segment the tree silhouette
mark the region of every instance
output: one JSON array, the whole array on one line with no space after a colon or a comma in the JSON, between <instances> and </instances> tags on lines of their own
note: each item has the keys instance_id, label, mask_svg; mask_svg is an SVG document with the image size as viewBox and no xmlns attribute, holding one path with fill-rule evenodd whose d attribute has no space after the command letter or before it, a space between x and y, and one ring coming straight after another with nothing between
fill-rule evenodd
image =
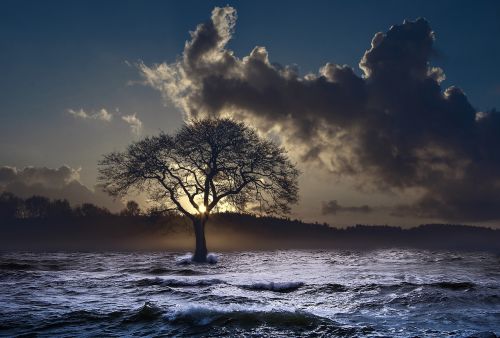
<instances>
[{"instance_id":1,"label":"tree silhouette","mask_svg":"<svg viewBox=\"0 0 500 338\"><path fill-rule=\"evenodd\" d=\"M48 213L48 217L50 218L67 219L73 216L73 211L68 200L64 199L63 200L59 199L56 199L51 202L49 206Z\"/></svg>"},{"instance_id":2,"label":"tree silhouette","mask_svg":"<svg viewBox=\"0 0 500 338\"><path fill-rule=\"evenodd\" d=\"M214 119L196 120L186 124L174 135L160 134L131 144L126 151L107 154L99 163L99 180L107 192L114 196L123 196L130 190L148 193L150 198L163 206L165 211L172 210L179 212L192 221L196 239L196 249L192 260L200 262L206 261L207 251L205 236L205 224L212 212L222 209L232 209L239 212L250 211L255 213L271 215L286 215L290 210L290 205L298 201L298 171L288 158L284 149L273 142L259 137L255 130L231 119L215 118Z\"/></svg>"},{"instance_id":3,"label":"tree silhouette","mask_svg":"<svg viewBox=\"0 0 500 338\"><path fill-rule=\"evenodd\" d=\"M141 214L141 210L138 203L132 200L127 202L125 209L123 209L120 213L120 215L125 216L138 216Z\"/></svg>"},{"instance_id":4,"label":"tree silhouette","mask_svg":"<svg viewBox=\"0 0 500 338\"><path fill-rule=\"evenodd\" d=\"M84 203L80 206L77 206L74 211L74 214L79 217L92 217L96 218L101 217L110 216L111 214L109 210L105 208L99 207L91 203Z\"/></svg>"},{"instance_id":5,"label":"tree silhouette","mask_svg":"<svg viewBox=\"0 0 500 338\"><path fill-rule=\"evenodd\" d=\"M50 199L42 196L35 195L27 199L26 199L24 204L25 206L27 217L34 218L45 218L48 216L48 212L50 205Z\"/></svg>"},{"instance_id":6,"label":"tree silhouette","mask_svg":"<svg viewBox=\"0 0 500 338\"><path fill-rule=\"evenodd\" d=\"M0 195L0 220L4 219L9 220L16 218L21 217L21 211L24 201L13 194L9 192L2 192Z\"/></svg>"}]
</instances>

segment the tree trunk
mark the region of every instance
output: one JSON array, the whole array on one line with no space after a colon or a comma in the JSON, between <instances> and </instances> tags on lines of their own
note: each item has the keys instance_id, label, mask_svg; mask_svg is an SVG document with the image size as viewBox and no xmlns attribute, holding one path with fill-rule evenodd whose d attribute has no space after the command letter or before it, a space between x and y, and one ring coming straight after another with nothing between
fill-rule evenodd
<instances>
[{"instance_id":1,"label":"tree trunk","mask_svg":"<svg viewBox=\"0 0 500 338\"><path fill-rule=\"evenodd\" d=\"M198 219L195 221L193 221L194 231L195 231L196 245L195 253L192 260L196 262L206 262L207 256L207 250L205 236L205 225L206 219Z\"/></svg>"}]
</instances>

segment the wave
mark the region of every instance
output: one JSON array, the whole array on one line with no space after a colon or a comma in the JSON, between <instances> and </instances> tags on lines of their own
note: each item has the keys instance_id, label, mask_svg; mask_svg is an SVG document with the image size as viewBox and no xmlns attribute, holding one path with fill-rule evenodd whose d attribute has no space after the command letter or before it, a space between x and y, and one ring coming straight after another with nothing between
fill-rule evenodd
<instances>
[{"instance_id":1,"label":"wave","mask_svg":"<svg viewBox=\"0 0 500 338\"><path fill-rule=\"evenodd\" d=\"M138 280L135 282L136 286L158 286L181 287L207 286L218 284L225 284L225 282L219 279L211 279L189 280L165 279L157 277L155 278L147 278Z\"/></svg>"},{"instance_id":2,"label":"wave","mask_svg":"<svg viewBox=\"0 0 500 338\"><path fill-rule=\"evenodd\" d=\"M177 269L168 268L156 266L151 267L131 268L127 268L119 270L119 272L124 273L136 274L159 275L171 275L192 276L205 275L205 272L192 269L185 268Z\"/></svg>"},{"instance_id":3,"label":"wave","mask_svg":"<svg viewBox=\"0 0 500 338\"><path fill-rule=\"evenodd\" d=\"M260 282L247 285L241 285L240 287L245 289L257 291L270 291L286 293L287 292L291 292L297 290L305 284L302 282L269 282L267 283L263 282Z\"/></svg>"},{"instance_id":4,"label":"wave","mask_svg":"<svg viewBox=\"0 0 500 338\"><path fill-rule=\"evenodd\" d=\"M177 269L157 268L151 268L146 271L147 274L156 275L165 275L163 274L172 275L193 276L201 275L205 275L205 273L204 272L191 269Z\"/></svg>"},{"instance_id":5,"label":"wave","mask_svg":"<svg viewBox=\"0 0 500 338\"><path fill-rule=\"evenodd\" d=\"M429 287L449 290L454 291L460 291L473 290L477 285L470 282L460 282L442 281L431 283L413 283L405 282L394 284L383 284L373 283L351 287L340 284L331 283L320 285L309 285L306 293L311 293L315 292L326 293L346 292L350 290L359 292L376 290L385 291L391 291L403 288L408 288ZM148 278L140 279L134 282L136 286L157 286L180 287L201 287L228 283L219 279L202 279L192 280L155 277L157 278ZM299 281L291 282L258 282L249 284L237 285L240 288L253 291L269 291L283 293L293 292L303 287L305 284Z\"/></svg>"},{"instance_id":6,"label":"wave","mask_svg":"<svg viewBox=\"0 0 500 338\"><path fill-rule=\"evenodd\" d=\"M145 273L153 275L170 274L174 270L165 268L158 267L154 267L149 269L148 269L144 271Z\"/></svg>"},{"instance_id":7,"label":"wave","mask_svg":"<svg viewBox=\"0 0 500 338\"><path fill-rule=\"evenodd\" d=\"M110 327L118 325L124 325L160 321L162 328L168 322L171 326L172 332L182 332L186 334L197 332L207 332L221 330L227 333L226 329L233 327L249 329L266 327L273 328L279 328L280 331L288 329L295 333L299 332L304 333L308 330L315 332L320 329L321 334L329 333L334 336L342 335L348 331L352 334L352 329L343 328L337 323L327 318L321 317L305 311L274 309L267 310L256 308L247 308L230 306L222 307L191 306L172 311L165 310L151 302L146 302L140 308L116 311L109 313L82 310L70 312L53 319L50 323L45 323L41 326L34 328L37 332L57 329L68 326L79 326L84 325L98 327L98 322ZM201 327L206 328L201 331L195 331Z\"/></svg>"},{"instance_id":8,"label":"wave","mask_svg":"<svg viewBox=\"0 0 500 338\"><path fill-rule=\"evenodd\" d=\"M429 263L437 263L448 262L461 261L465 259L461 256L451 256L449 257L430 257L423 259L424 262Z\"/></svg>"},{"instance_id":9,"label":"wave","mask_svg":"<svg viewBox=\"0 0 500 338\"><path fill-rule=\"evenodd\" d=\"M427 284L434 287L452 290L458 291L461 290L467 290L475 288L476 284L469 282L450 282L445 281L441 282Z\"/></svg>"},{"instance_id":10,"label":"wave","mask_svg":"<svg viewBox=\"0 0 500 338\"><path fill-rule=\"evenodd\" d=\"M175 259L177 265L188 265L194 263L192 259L193 255L190 253L180 256ZM218 261L218 257L217 255L213 253L209 253L206 258L206 263L212 264L216 264Z\"/></svg>"},{"instance_id":11,"label":"wave","mask_svg":"<svg viewBox=\"0 0 500 338\"><path fill-rule=\"evenodd\" d=\"M327 283L329 284L319 285L312 285L310 286L314 288L306 293L309 293L318 292L329 293L346 292L350 289L346 286L341 284L331 283Z\"/></svg>"},{"instance_id":12,"label":"wave","mask_svg":"<svg viewBox=\"0 0 500 338\"><path fill-rule=\"evenodd\" d=\"M192 258L193 257L191 253L189 253L182 256L176 257L175 260L176 264L179 265L188 265L193 263Z\"/></svg>"},{"instance_id":13,"label":"wave","mask_svg":"<svg viewBox=\"0 0 500 338\"><path fill-rule=\"evenodd\" d=\"M60 315L49 322L44 322L41 326L37 327L35 331L51 330L71 325L75 325L90 324L101 322L109 322L117 319L122 317L126 312L124 311L116 311L108 313L103 313L95 311L83 310L76 310Z\"/></svg>"},{"instance_id":14,"label":"wave","mask_svg":"<svg viewBox=\"0 0 500 338\"><path fill-rule=\"evenodd\" d=\"M352 289L355 291L370 291L379 289L382 290L393 290L401 288L410 287L408 288L428 287L437 288L450 290L457 291L469 290L474 289L477 285L471 282L462 282L440 281L442 282L424 283L417 283L403 282L395 284L380 284L374 283L357 286Z\"/></svg>"},{"instance_id":15,"label":"wave","mask_svg":"<svg viewBox=\"0 0 500 338\"><path fill-rule=\"evenodd\" d=\"M32 264L20 262L5 262L0 264L0 271L59 271L66 270L66 266L59 264L50 262L46 263L42 262L38 264Z\"/></svg>"},{"instance_id":16,"label":"wave","mask_svg":"<svg viewBox=\"0 0 500 338\"><path fill-rule=\"evenodd\" d=\"M198 306L192 306L181 310L176 311L167 316L171 322L176 323L186 322L190 324L199 325L218 325L236 324L248 326L266 325L283 327L284 326L306 326L317 325L323 322L331 322L330 320L320 317L308 312L302 311L294 311L276 310L264 311L266 310L230 309L226 310L221 308L214 308Z\"/></svg>"},{"instance_id":17,"label":"wave","mask_svg":"<svg viewBox=\"0 0 500 338\"><path fill-rule=\"evenodd\" d=\"M7 263L1 263L0 266L0 270L10 270L19 271L30 270L35 269L35 266L28 264L24 263L20 263L11 262Z\"/></svg>"},{"instance_id":18,"label":"wave","mask_svg":"<svg viewBox=\"0 0 500 338\"><path fill-rule=\"evenodd\" d=\"M130 322L136 322L149 321L157 319L162 316L164 312L161 308L150 302L146 302L141 308L138 309L123 321L127 323Z\"/></svg>"},{"instance_id":19,"label":"wave","mask_svg":"<svg viewBox=\"0 0 500 338\"><path fill-rule=\"evenodd\" d=\"M35 329L35 331L51 330L74 325L93 325L97 323L103 322L108 324L113 321L116 321L124 323L130 323L156 320L162 317L164 313L162 309L150 302L146 302L143 306L137 309L129 310L120 310L107 313L103 313L98 311L78 310L59 315L58 317L51 319L51 322L45 323Z\"/></svg>"},{"instance_id":20,"label":"wave","mask_svg":"<svg viewBox=\"0 0 500 338\"><path fill-rule=\"evenodd\" d=\"M332 320L306 311L275 309L266 310L257 308L223 308L213 307L191 306L166 315L170 323L177 326L190 328L188 334L198 335L202 332L205 336L227 336L229 331L234 336L241 336L243 331L251 336L313 336L336 337L352 337L357 336L361 333L369 333L374 331L370 326L350 327L343 326Z\"/></svg>"},{"instance_id":21,"label":"wave","mask_svg":"<svg viewBox=\"0 0 500 338\"><path fill-rule=\"evenodd\" d=\"M193 294L191 298L197 301L197 302L201 301L202 302L212 302L216 304L223 305L240 304L249 304L253 305L260 304L264 304L264 302L257 298L252 298L234 295L207 294Z\"/></svg>"}]
</instances>

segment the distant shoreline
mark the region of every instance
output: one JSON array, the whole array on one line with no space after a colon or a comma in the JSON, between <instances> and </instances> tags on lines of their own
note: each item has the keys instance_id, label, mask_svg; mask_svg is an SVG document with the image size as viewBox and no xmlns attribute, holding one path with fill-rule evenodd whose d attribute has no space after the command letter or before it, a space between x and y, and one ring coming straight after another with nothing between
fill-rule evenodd
<instances>
[{"instance_id":1,"label":"distant shoreline","mask_svg":"<svg viewBox=\"0 0 500 338\"><path fill-rule=\"evenodd\" d=\"M301 221L269 217L257 217L252 215L232 213L214 214L207 225L207 240L210 251L276 250L283 249L348 249L409 248L437 250L463 250L500 252L500 229L463 225L439 224L430 224L409 228L375 225L357 225L345 228L335 228L326 224L306 223ZM158 216L134 216L105 215L93 217L82 217L35 219L16 219L0 222L0 245L3 251L134 251L187 251L192 250L194 239L191 227L184 218L176 215Z\"/></svg>"}]
</instances>

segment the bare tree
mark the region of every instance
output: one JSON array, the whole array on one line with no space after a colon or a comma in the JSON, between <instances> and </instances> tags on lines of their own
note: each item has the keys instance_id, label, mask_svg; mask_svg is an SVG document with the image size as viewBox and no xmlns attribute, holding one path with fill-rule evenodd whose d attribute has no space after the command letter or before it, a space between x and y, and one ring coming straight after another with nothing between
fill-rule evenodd
<instances>
[{"instance_id":1,"label":"bare tree","mask_svg":"<svg viewBox=\"0 0 500 338\"><path fill-rule=\"evenodd\" d=\"M206 261L207 251L205 237L205 224L211 213L225 209L243 212L248 211L259 214L286 215L290 210L290 205L298 201L298 171L288 158L284 149L273 142L259 137L255 130L230 119L215 119L195 120L186 124L174 135L160 134L131 144L126 151L107 154L99 163L99 179L106 191L115 196L124 196L128 191L133 190L148 193L151 200L158 202L165 206L164 210L174 210L183 214L192 221L196 239L196 250L192 260L200 262Z\"/></svg>"}]
</instances>

